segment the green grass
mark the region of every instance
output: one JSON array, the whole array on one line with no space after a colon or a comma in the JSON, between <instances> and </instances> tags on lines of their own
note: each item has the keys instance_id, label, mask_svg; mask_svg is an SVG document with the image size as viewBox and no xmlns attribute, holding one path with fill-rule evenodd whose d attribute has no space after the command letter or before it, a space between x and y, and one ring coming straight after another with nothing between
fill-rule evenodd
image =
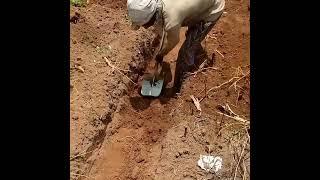
<instances>
[{"instance_id":1,"label":"green grass","mask_svg":"<svg viewBox=\"0 0 320 180\"><path fill-rule=\"evenodd\" d=\"M70 0L71 4L72 5L78 7L82 7L86 5L86 0Z\"/></svg>"}]
</instances>

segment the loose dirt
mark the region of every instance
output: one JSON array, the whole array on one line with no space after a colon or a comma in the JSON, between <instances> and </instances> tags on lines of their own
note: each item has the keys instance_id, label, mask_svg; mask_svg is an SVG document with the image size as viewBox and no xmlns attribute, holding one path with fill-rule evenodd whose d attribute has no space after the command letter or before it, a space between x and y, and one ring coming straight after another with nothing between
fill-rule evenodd
<instances>
[{"instance_id":1,"label":"loose dirt","mask_svg":"<svg viewBox=\"0 0 320 180\"><path fill-rule=\"evenodd\" d=\"M169 89L165 89L163 95L159 98L144 98L139 95L139 88L144 70L153 50L152 45L153 36L146 30L142 29L136 31L130 30L130 23L127 17L126 0L99 0L89 2L86 7L71 7L70 22L71 32L70 36L71 98L70 108L71 112L70 127L70 149L71 179L94 179L98 180L129 179L234 179L250 179L250 128L245 123L220 114L221 110L220 105L225 106L227 103L234 113L238 114L240 118L250 121L250 30L249 21L250 15L249 0L227 0L225 12L202 45L207 54L199 54L198 59L205 57L214 62L211 68L192 74L185 80L180 93L174 97ZM200 154L220 155L223 160L222 169L216 174L207 173L196 165ZM165 57L166 69L170 72L167 78L170 88L170 81L173 77L179 47L183 41L185 29L181 33L181 40L178 46ZM189 95L202 99L200 103L202 111L198 112ZM107 64L105 58L118 68L114 69Z\"/></svg>"}]
</instances>

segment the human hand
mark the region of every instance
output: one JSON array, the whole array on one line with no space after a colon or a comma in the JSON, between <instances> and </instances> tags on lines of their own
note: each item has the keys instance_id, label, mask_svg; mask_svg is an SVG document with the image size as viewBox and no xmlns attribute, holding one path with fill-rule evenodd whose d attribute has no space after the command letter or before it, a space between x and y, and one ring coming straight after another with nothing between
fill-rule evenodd
<instances>
[{"instance_id":1,"label":"human hand","mask_svg":"<svg viewBox=\"0 0 320 180\"><path fill-rule=\"evenodd\" d=\"M144 76L144 79L147 80L154 80L152 79L158 80L160 77L162 69L162 62L157 62L156 60L152 60L147 66Z\"/></svg>"}]
</instances>

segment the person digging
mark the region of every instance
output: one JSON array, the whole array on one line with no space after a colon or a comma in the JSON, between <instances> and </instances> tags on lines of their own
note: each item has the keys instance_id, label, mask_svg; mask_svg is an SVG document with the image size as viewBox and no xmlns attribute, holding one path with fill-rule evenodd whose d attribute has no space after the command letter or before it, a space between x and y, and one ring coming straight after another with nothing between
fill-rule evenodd
<instances>
[{"instance_id":1,"label":"person digging","mask_svg":"<svg viewBox=\"0 0 320 180\"><path fill-rule=\"evenodd\" d=\"M186 34L186 39L183 43L179 51L178 56L174 81L174 86L178 92L181 86L185 72L195 64L195 55L197 47L201 47L201 43L222 15L225 4L225 0L127 0L128 15L131 21L133 30L137 30L141 27L148 29L149 27L153 27L153 31L160 40L160 43L157 51L151 60L146 70L142 87L142 95L148 96L159 96L162 88L162 72L163 58L178 44L180 31L181 27L188 27ZM161 82L158 86L154 82ZM153 89L158 89L154 91Z\"/></svg>"}]
</instances>

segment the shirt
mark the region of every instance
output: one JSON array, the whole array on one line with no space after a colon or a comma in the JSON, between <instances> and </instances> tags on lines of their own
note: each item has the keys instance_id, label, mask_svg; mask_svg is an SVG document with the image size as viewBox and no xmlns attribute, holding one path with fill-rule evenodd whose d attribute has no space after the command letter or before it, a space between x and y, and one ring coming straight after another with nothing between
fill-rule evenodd
<instances>
[{"instance_id":1,"label":"shirt","mask_svg":"<svg viewBox=\"0 0 320 180\"><path fill-rule=\"evenodd\" d=\"M222 13L225 5L225 0L162 0L162 8L163 20L162 33L161 38L162 36L162 41L161 46L158 53L159 55L164 56L170 52L178 43L180 39L179 38L180 28L185 26L189 26L201 21L206 21L204 22L212 21L216 21Z\"/></svg>"}]
</instances>

